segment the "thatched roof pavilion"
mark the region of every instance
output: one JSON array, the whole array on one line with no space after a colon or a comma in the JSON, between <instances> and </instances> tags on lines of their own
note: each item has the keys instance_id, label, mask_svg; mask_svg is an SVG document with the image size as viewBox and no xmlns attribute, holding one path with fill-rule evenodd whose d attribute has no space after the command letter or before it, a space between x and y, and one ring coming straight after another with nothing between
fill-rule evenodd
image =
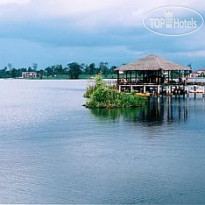
<instances>
[{"instance_id":1,"label":"thatched roof pavilion","mask_svg":"<svg viewBox=\"0 0 205 205\"><path fill-rule=\"evenodd\" d=\"M155 55L150 55L146 57L139 60L139 61L125 65L114 70L119 71L156 71L160 70L167 71L190 71L192 70L188 67L185 67L183 66L168 60Z\"/></svg>"},{"instance_id":2,"label":"thatched roof pavilion","mask_svg":"<svg viewBox=\"0 0 205 205\"><path fill-rule=\"evenodd\" d=\"M118 77L118 85L123 84L135 85L142 84L156 84L160 85L165 84L174 84L182 81L185 77L189 75L191 71L191 67L186 67L163 58L155 55L150 55L148 56L137 61L138 62L131 63L115 69L117 73Z\"/></svg>"}]
</instances>

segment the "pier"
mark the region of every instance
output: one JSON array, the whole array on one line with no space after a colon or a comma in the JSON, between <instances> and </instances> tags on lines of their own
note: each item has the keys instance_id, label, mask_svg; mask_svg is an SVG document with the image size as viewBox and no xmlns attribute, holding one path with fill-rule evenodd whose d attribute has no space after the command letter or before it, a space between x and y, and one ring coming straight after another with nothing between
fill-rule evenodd
<instances>
[{"instance_id":1,"label":"pier","mask_svg":"<svg viewBox=\"0 0 205 205\"><path fill-rule=\"evenodd\" d=\"M122 91L128 92L132 92L134 91L138 93L142 93L144 94L148 93L151 95L187 95L188 98L190 94L202 94L203 97L205 97L205 86L196 84L197 85L158 85L150 84L136 85L130 84L132 85L127 85L123 84L125 85L120 85L118 86L119 92L124 92Z\"/></svg>"}]
</instances>

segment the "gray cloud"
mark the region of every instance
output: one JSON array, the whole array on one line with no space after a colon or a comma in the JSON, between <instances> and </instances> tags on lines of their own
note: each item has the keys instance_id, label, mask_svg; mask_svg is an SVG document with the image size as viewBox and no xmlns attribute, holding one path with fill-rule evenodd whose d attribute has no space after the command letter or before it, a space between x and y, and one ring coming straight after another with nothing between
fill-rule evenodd
<instances>
[{"instance_id":1,"label":"gray cloud","mask_svg":"<svg viewBox=\"0 0 205 205\"><path fill-rule=\"evenodd\" d=\"M155 53L172 59L187 64L194 61L196 66L205 67L205 63L203 59L205 55L204 51L205 41L203 36L205 31L204 27L196 33L187 36L179 37L167 37L154 34L144 28L142 22L134 23L135 18L127 19L127 15L122 16L123 18L118 20L119 14L109 23L108 18L105 18L106 13L110 19L115 14L110 11L99 10L99 14L95 17L85 12L81 15L70 12L69 15L53 17L49 14L44 14L45 18L36 16L32 14L29 18L16 19L12 18L12 20L8 18L0 20L0 32L1 44L0 51L4 57L4 64L11 59L13 62L19 64L26 60L26 64L32 63L32 61L39 61L43 65L54 63L65 63L70 59L88 62L105 60L111 63L118 64L129 62L150 53ZM119 23L126 20L130 23ZM24 59L20 56L27 56ZM140 12L136 14L137 18ZM39 15L42 16L42 11Z\"/></svg>"}]
</instances>

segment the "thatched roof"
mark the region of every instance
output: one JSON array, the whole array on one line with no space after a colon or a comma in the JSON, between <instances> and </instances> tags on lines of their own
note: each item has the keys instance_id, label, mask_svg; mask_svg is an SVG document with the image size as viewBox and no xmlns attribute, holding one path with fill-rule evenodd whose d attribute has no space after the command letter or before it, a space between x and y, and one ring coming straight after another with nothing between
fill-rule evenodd
<instances>
[{"instance_id":1,"label":"thatched roof","mask_svg":"<svg viewBox=\"0 0 205 205\"><path fill-rule=\"evenodd\" d=\"M141 71L146 70L161 70L168 71L177 70L186 71L190 71L192 70L188 67L185 67L176 63L173 62L160 57L155 55L150 55L146 57L139 60L139 61L125 65L121 67L114 69L117 71L128 71L137 70Z\"/></svg>"}]
</instances>

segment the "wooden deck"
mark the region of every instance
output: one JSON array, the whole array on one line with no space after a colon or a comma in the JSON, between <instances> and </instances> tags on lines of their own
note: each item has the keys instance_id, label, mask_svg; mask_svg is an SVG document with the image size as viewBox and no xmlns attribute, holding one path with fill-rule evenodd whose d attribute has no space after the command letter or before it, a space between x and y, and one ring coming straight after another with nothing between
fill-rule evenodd
<instances>
[{"instance_id":1,"label":"wooden deck","mask_svg":"<svg viewBox=\"0 0 205 205\"><path fill-rule=\"evenodd\" d=\"M199 85L177 84L165 84L161 85L155 84L121 84L119 85L118 86L119 92L134 92L132 91L139 93L149 93L153 95L188 95L192 93L197 94L202 94L204 98L205 92L205 85Z\"/></svg>"}]
</instances>

